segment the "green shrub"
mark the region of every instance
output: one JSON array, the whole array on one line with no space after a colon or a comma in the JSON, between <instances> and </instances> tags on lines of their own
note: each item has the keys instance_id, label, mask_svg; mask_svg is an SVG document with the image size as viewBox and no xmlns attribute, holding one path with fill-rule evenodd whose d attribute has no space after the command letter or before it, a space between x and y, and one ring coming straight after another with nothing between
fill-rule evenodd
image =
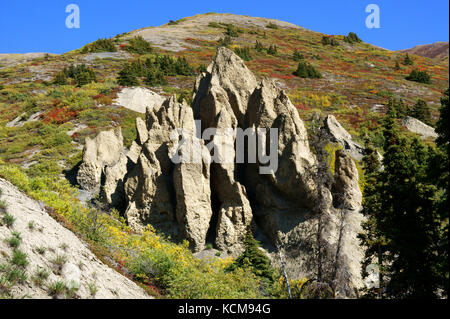
<instances>
[{"instance_id":1,"label":"green shrub","mask_svg":"<svg viewBox=\"0 0 450 319\"><path fill-rule=\"evenodd\" d=\"M5 239L5 241L11 248L16 249L20 246L22 240L21 235L21 234L17 232L13 232L12 237Z\"/></svg>"},{"instance_id":2,"label":"green shrub","mask_svg":"<svg viewBox=\"0 0 450 319\"><path fill-rule=\"evenodd\" d=\"M122 86L138 86L139 82L138 78L135 73L133 73L131 69L128 67L124 67L119 73L119 75L117 79L118 84Z\"/></svg>"},{"instance_id":3,"label":"green shrub","mask_svg":"<svg viewBox=\"0 0 450 319\"><path fill-rule=\"evenodd\" d=\"M353 43L359 43L363 41L353 32L351 32L346 36L344 37L344 41L352 44Z\"/></svg>"},{"instance_id":4,"label":"green shrub","mask_svg":"<svg viewBox=\"0 0 450 319\"><path fill-rule=\"evenodd\" d=\"M186 76L194 74L194 69L189 64L185 57L179 57L175 59L168 55L156 55L153 59L149 58L142 60L133 61L133 62L125 64L119 73L118 80L119 85L128 86L135 86L139 84L139 78L144 77L146 85L163 85L167 83L164 76L171 76L182 75Z\"/></svg>"},{"instance_id":5,"label":"green shrub","mask_svg":"<svg viewBox=\"0 0 450 319\"><path fill-rule=\"evenodd\" d=\"M416 69L415 69L411 71L411 73L406 77L405 78L406 80L413 81L426 84L430 84L431 82L431 78L429 74L425 71L420 71Z\"/></svg>"},{"instance_id":6,"label":"green shrub","mask_svg":"<svg viewBox=\"0 0 450 319\"><path fill-rule=\"evenodd\" d=\"M293 74L302 78L321 78L322 76L318 70L317 71L315 67L308 63L303 61L300 61L298 65L297 70Z\"/></svg>"},{"instance_id":7,"label":"green shrub","mask_svg":"<svg viewBox=\"0 0 450 319\"><path fill-rule=\"evenodd\" d=\"M278 25L274 23L270 22L270 23L266 25L267 28L276 29L278 29Z\"/></svg>"},{"instance_id":8,"label":"green shrub","mask_svg":"<svg viewBox=\"0 0 450 319\"><path fill-rule=\"evenodd\" d=\"M208 26L214 28L222 28L222 26L216 22L209 22Z\"/></svg>"},{"instance_id":9,"label":"green shrub","mask_svg":"<svg viewBox=\"0 0 450 319\"><path fill-rule=\"evenodd\" d=\"M323 36L321 41L323 45L339 46L339 42L333 37L327 36Z\"/></svg>"},{"instance_id":10,"label":"green shrub","mask_svg":"<svg viewBox=\"0 0 450 319\"><path fill-rule=\"evenodd\" d=\"M274 270L271 266L269 258L259 248L259 242L255 240L252 234L251 230L248 230L244 241L245 251L226 269L229 271L234 271L238 268L251 271L254 275L262 279L268 289L274 282L275 274Z\"/></svg>"},{"instance_id":11,"label":"green shrub","mask_svg":"<svg viewBox=\"0 0 450 319\"><path fill-rule=\"evenodd\" d=\"M230 37L238 37L240 32L241 34L242 32L242 30L238 29L238 28L231 24L227 24L229 25L226 25L226 29L225 34Z\"/></svg>"},{"instance_id":12,"label":"green shrub","mask_svg":"<svg viewBox=\"0 0 450 319\"><path fill-rule=\"evenodd\" d=\"M257 39L255 45L254 49L258 52L262 52L266 50L265 46L260 42Z\"/></svg>"},{"instance_id":13,"label":"green shrub","mask_svg":"<svg viewBox=\"0 0 450 319\"><path fill-rule=\"evenodd\" d=\"M248 47L240 48L238 47L234 49L234 52L245 61L250 61L253 59L250 52L250 48Z\"/></svg>"},{"instance_id":14,"label":"green shrub","mask_svg":"<svg viewBox=\"0 0 450 319\"><path fill-rule=\"evenodd\" d=\"M414 63L412 59L410 58L408 53L407 52L404 58L403 63L405 65L413 65Z\"/></svg>"},{"instance_id":15,"label":"green shrub","mask_svg":"<svg viewBox=\"0 0 450 319\"><path fill-rule=\"evenodd\" d=\"M153 49L150 43L145 40L142 36L137 36L129 40L128 44L125 48L128 52L140 54L144 54L153 52Z\"/></svg>"},{"instance_id":16,"label":"green shrub","mask_svg":"<svg viewBox=\"0 0 450 319\"><path fill-rule=\"evenodd\" d=\"M66 290L67 288L64 282L60 280L52 282L48 286L48 292L51 296L55 296L63 294Z\"/></svg>"},{"instance_id":17,"label":"green shrub","mask_svg":"<svg viewBox=\"0 0 450 319\"><path fill-rule=\"evenodd\" d=\"M50 271L38 266L32 278L32 281L39 286L41 286L48 278L50 274Z\"/></svg>"},{"instance_id":18,"label":"green shrub","mask_svg":"<svg viewBox=\"0 0 450 319\"><path fill-rule=\"evenodd\" d=\"M69 78L73 79L77 86L80 87L84 85L88 84L92 82L97 82L95 72L84 64L76 66L72 65L68 68L64 68L62 72L57 73L52 83L59 85L63 85L67 83L67 79Z\"/></svg>"},{"instance_id":19,"label":"green shrub","mask_svg":"<svg viewBox=\"0 0 450 319\"><path fill-rule=\"evenodd\" d=\"M16 220L14 216L10 215L9 213L5 213L3 217L2 218L2 223L6 225L8 227L12 227L15 221Z\"/></svg>"},{"instance_id":20,"label":"green shrub","mask_svg":"<svg viewBox=\"0 0 450 319\"><path fill-rule=\"evenodd\" d=\"M116 52L117 50L116 46L115 45L114 40L110 39L99 39L94 42L83 47L82 52L83 53L87 53L106 52Z\"/></svg>"},{"instance_id":21,"label":"green shrub","mask_svg":"<svg viewBox=\"0 0 450 319\"><path fill-rule=\"evenodd\" d=\"M296 49L293 53L293 56L292 57L294 61L298 61L297 62L302 60L305 59L304 55L301 53Z\"/></svg>"},{"instance_id":22,"label":"green shrub","mask_svg":"<svg viewBox=\"0 0 450 319\"><path fill-rule=\"evenodd\" d=\"M19 267L26 267L29 263L28 259L27 258L27 254L23 252L18 249L17 249L13 251L13 255L11 260L11 264L15 265Z\"/></svg>"},{"instance_id":23,"label":"green shrub","mask_svg":"<svg viewBox=\"0 0 450 319\"><path fill-rule=\"evenodd\" d=\"M268 49L267 47L267 54L274 55L276 55L278 51L278 49L276 45L270 45Z\"/></svg>"},{"instance_id":24,"label":"green shrub","mask_svg":"<svg viewBox=\"0 0 450 319\"><path fill-rule=\"evenodd\" d=\"M231 45L232 44L232 40L230 36L229 37L228 35L224 37L219 39L218 41L218 45L220 46L227 47Z\"/></svg>"},{"instance_id":25,"label":"green shrub","mask_svg":"<svg viewBox=\"0 0 450 319\"><path fill-rule=\"evenodd\" d=\"M202 73L207 71L207 66L204 64L200 64L197 68L197 73Z\"/></svg>"},{"instance_id":26,"label":"green shrub","mask_svg":"<svg viewBox=\"0 0 450 319\"><path fill-rule=\"evenodd\" d=\"M431 115L429 106L428 105L424 100L420 99L417 102L408 113L408 115L409 115L417 119L418 119L428 125L432 125Z\"/></svg>"}]
</instances>

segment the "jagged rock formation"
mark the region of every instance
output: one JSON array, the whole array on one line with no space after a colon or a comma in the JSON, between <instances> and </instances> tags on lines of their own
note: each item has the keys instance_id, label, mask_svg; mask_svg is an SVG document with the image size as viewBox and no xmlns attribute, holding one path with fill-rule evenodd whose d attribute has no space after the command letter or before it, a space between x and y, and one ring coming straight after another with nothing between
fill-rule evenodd
<instances>
[{"instance_id":1,"label":"jagged rock formation","mask_svg":"<svg viewBox=\"0 0 450 319\"><path fill-rule=\"evenodd\" d=\"M77 181L83 189L91 191L98 190L100 185L103 169L108 165L114 165L119 161L121 153L123 149L123 139L121 129L119 129L100 132L94 139L86 138L83 154L83 161L79 169L77 176Z\"/></svg>"},{"instance_id":2,"label":"jagged rock formation","mask_svg":"<svg viewBox=\"0 0 450 319\"><path fill-rule=\"evenodd\" d=\"M333 115L328 115L324 121L324 127L327 131L331 137L332 141L340 143L344 148L344 149L348 151L352 158L356 160L360 161L364 155L364 148L360 145L352 140L352 136L346 131Z\"/></svg>"},{"instance_id":3,"label":"jagged rock formation","mask_svg":"<svg viewBox=\"0 0 450 319\"><path fill-rule=\"evenodd\" d=\"M220 48L212 64L196 79L192 107L176 102L176 97L170 97L159 107L147 108L145 121L140 118L136 120L137 137L128 152L106 165L104 191L108 202L114 203L115 194L125 193L125 215L132 228L139 232L147 223L175 238L186 238L194 251L202 250L208 237L212 237L218 249L237 255L242 251L245 234L249 228L258 229L270 240L269 249L278 246L286 255L287 267L293 277L307 277L330 286L341 296L355 296L355 289L362 285L359 265L362 255L356 235L360 230L360 212L361 198L358 186L358 175L354 161L343 152L337 153L336 170L336 182L333 187L320 179L318 160L309 147L307 132L298 112L285 93L267 79L258 82L239 57L227 48ZM329 118L336 140L348 142L352 140L338 123ZM247 145L235 133L240 130L248 135ZM343 202L333 207L333 197ZM278 255L274 250L273 261L277 263ZM350 146L358 151L355 143ZM179 143L180 138L188 143Z\"/></svg>"},{"instance_id":4,"label":"jagged rock formation","mask_svg":"<svg viewBox=\"0 0 450 319\"><path fill-rule=\"evenodd\" d=\"M145 124L139 117L136 122L138 135L134 149L141 150L137 158L136 164L130 172L125 185L125 192L128 203L125 214L130 225L137 230L149 223L170 235L175 236L179 235L189 240L192 248L196 251L203 249L212 213L209 179L209 154L201 141L195 137L195 125L192 110L188 105L177 103L174 96L165 101L159 109L147 108ZM175 164L171 160L175 154L171 153L174 143L170 135L173 130L180 130L184 138L194 140L199 144L200 154L191 154L191 149L189 144L178 150L181 161ZM200 158L197 163L191 163L191 156Z\"/></svg>"},{"instance_id":5,"label":"jagged rock formation","mask_svg":"<svg viewBox=\"0 0 450 319\"><path fill-rule=\"evenodd\" d=\"M334 199L336 206L349 210L360 210L362 203L362 194L358 184L359 176L357 168L354 162L346 152L342 150L337 150L335 158L335 174L334 183L332 189L332 193L335 194Z\"/></svg>"},{"instance_id":6,"label":"jagged rock formation","mask_svg":"<svg viewBox=\"0 0 450 319\"><path fill-rule=\"evenodd\" d=\"M437 133L435 132L434 128L426 124L415 118L408 116L406 116L402 124L410 131L414 133L416 133L422 136L422 138L430 138L428 137L434 138L434 139L438 137Z\"/></svg>"}]
</instances>

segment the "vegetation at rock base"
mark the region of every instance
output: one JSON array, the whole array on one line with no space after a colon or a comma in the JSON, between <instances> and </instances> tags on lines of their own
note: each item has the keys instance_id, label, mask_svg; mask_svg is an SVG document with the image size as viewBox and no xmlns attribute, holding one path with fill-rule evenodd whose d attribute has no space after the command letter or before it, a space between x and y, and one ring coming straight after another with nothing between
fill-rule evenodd
<instances>
[{"instance_id":1,"label":"vegetation at rock base","mask_svg":"<svg viewBox=\"0 0 450 319\"><path fill-rule=\"evenodd\" d=\"M242 48L238 47L234 49L234 52L241 58L245 61L250 61L253 59L251 55L250 49L251 48L247 47Z\"/></svg>"},{"instance_id":2,"label":"vegetation at rock base","mask_svg":"<svg viewBox=\"0 0 450 319\"><path fill-rule=\"evenodd\" d=\"M232 43L233 42L232 38L228 35L224 36L224 37L219 39L218 41L218 45L220 46L229 47Z\"/></svg>"},{"instance_id":3,"label":"vegetation at rock base","mask_svg":"<svg viewBox=\"0 0 450 319\"><path fill-rule=\"evenodd\" d=\"M430 110L428 104L424 101L425 100L419 99L409 112L409 115L423 122L428 125L433 125L432 122Z\"/></svg>"},{"instance_id":4,"label":"vegetation at rock base","mask_svg":"<svg viewBox=\"0 0 450 319\"><path fill-rule=\"evenodd\" d=\"M258 241L254 239L251 230L247 230L247 233L244 241L244 245L245 249L243 253L233 261L233 263L226 269L229 271L233 271L239 268L252 270L250 271L257 276L262 278L270 284L272 284L274 280L275 273L272 267L269 259L264 252L260 250Z\"/></svg>"}]
</instances>

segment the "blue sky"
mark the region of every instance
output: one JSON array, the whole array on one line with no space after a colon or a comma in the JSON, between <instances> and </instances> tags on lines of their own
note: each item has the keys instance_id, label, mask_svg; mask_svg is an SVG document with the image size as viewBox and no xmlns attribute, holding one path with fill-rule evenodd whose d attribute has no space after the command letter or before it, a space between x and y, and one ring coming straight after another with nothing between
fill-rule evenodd
<instances>
[{"instance_id":1,"label":"blue sky","mask_svg":"<svg viewBox=\"0 0 450 319\"><path fill-rule=\"evenodd\" d=\"M449 41L449 0L289 0L224 0L220 1L208 0L189 1L169 0L48 0L1 0L0 5L0 53L15 53L40 52L63 53L80 47L99 38L115 36L117 34L148 26L156 26L184 17L209 12L230 13L279 19L296 24L311 30L331 34L346 34L351 31L355 32L366 42L393 50L409 48L419 44L424 44L440 41ZM80 9L80 29L66 29L65 22L68 15L65 11L67 4L76 3ZM372 3L380 7L380 29L368 29L365 24L366 16L365 7Z\"/></svg>"}]
</instances>

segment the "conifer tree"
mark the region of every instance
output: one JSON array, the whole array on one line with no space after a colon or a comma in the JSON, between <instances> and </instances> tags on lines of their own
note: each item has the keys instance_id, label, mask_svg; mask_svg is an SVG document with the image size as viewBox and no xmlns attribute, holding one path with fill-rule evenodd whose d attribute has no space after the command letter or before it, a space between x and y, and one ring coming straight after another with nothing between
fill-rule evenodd
<instances>
[{"instance_id":1,"label":"conifer tree","mask_svg":"<svg viewBox=\"0 0 450 319\"><path fill-rule=\"evenodd\" d=\"M410 58L408 53L407 52L404 58L403 64L406 65L413 65L414 63L411 58Z\"/></svg>"},{"instance_id":2,"label":"conifer tree","mask_svg":"<svg viewBox=\"0 0 450 319\"><path fill-rule=\"evenodd\" d=\"M410 115L411 116L425 123L425 124L432 125L431 120L431 115L430 110L427 103L423 100L419 99L410 112L409 111Z\"/></svg>"},{"instance_id":3,"label":"conifer tree","mask_svg":"<svg viewBox=\"0 0 450 319\"><path fill-rule=\"evenodd\" d=\"M233 271L237 268L249 269L257 276L263 278L267 283L272 283L274 279L274 271L271 266L269 258L259 249L259 242L254 238L250 229L248 229L246 235L244 242L245 250L228 268L229 271Z\"/></svg>"},{"instance_id":4,"label":"conifer tree","mask_svg":"<svg viewBox=\"0 0 450 319\"><path fill-rule=\"evenodd\" d=\"M446 223L442 218L442 213L437 205L440 191L433 178L429 174L430 163L434 156L434 150L416 138L413 139L401 136L396 121L397 115L394 107L388 111L383 123L384 147L383 170L369 172L368 177L369 181L364 190L364 204L363 213L367 219L363 226L364 231L360 238L366 250L363 268L375 260L379 263L382 281L381 295L385 297L406 298L434 298L439 297L439 290L442 286L442 272L439 268L442 233Z\"/></svg>"}]
</instances>

